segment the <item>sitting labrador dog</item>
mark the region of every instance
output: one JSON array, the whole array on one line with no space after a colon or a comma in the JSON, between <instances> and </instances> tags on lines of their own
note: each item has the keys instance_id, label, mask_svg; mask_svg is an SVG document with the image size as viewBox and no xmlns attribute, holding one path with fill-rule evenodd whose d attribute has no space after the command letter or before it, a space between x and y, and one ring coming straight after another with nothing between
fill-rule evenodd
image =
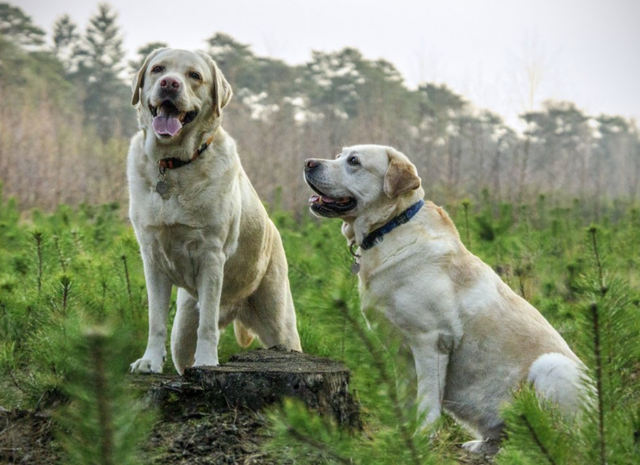
<instances>
[{"instance_id":1,"label":"sitting labrador dog","mask_svg":"<svg viewBox=\"0 0 640 465\"><path fill-rule=\"evenodd\" d=\"M160 373L166 358L167 321L173 285L177 286L177 311L171 336L171 347L173 362L180 375L189 366L217 366L220 329L233 321L237 340L241 346L248 346L256 334L265 346L282 345L290 349L301 350L288 278L288 267L280 236L242 168L234 140L221 128L222 110L232 97L232 90L213 59L204 53L170 49L157 49L148 56L132 83L132 104L137 107L140 132L133 137L129 151L127 171L130 194L130 215L142 256L149 303L149 334L145 354L130 366L133 372Z\"/></svg>"},{"instance_id":2,"label":"sitting labrador dog","mask_svg":"<svg viewBox=\"0 0 640 465\"><path fill-rule=\"evenodd\" d=\"M414 358L417 380L419 410L425 417L425 427L439 418L443 409L471 429L478 439L464 445L471 452L496 453L505 425L499 414L501 406L525 380L532 383L539 394L559 405L562 410L576 412L582 399L583 381L583 365L564 340L535 308L511 290L491 268L465 248L451 219L443 209L423 200L424 192L415 167L406 156L390 147L371 145L347 147L334 160L306 159L304 173L306 181L316 194L310 198L311 210L317 216L343 219L342 231L350 247L358 246L353 272L357 272L363 310L380 312L400 331Z\"/></svg>"}]
</instances>

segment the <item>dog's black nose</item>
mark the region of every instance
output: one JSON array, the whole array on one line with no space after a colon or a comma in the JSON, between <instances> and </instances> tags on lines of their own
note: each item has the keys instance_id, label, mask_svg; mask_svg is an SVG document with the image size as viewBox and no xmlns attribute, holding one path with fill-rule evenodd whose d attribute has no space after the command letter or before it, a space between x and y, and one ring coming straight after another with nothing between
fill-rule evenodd
<instances>
[{"instance_id":1,"label":"dog's black nose","mask_svg":"<svg viewBox=\"0 0 640 465\"><path fill-rule=\"evenodd\" d=\"M319 163L313 159L308 159L306 160L305 161L305 170L307 171L311 171L318 167L319 165Z\"/></svg>"},{"instance_id":2,"label":"dog's black nose","mask_svg":"<svg viewBox=\"0 0 640 465\"><path fill-rule=\"evenodd\" d=\"M180 89L180 82L174 78L168 77L166 77L161 80L160 85L161 89L171 92L174 92Z\"/></svg>"}]
</instances>

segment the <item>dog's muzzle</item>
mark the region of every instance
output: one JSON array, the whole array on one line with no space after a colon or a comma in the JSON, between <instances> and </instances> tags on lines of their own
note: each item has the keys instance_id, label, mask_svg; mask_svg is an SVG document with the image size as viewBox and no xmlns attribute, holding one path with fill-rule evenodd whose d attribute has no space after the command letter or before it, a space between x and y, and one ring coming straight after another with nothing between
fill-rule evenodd
<instances>
[{"instance_id":1,"label":"dog's muzzle","mask_svg":"<svg viewBox=\"0 0 640 465\"><path fill-rule=\"evenodd\" d=\"M357 206L357 202L355 198L348 196L331 196L323 193L328 187L322 175L324 170L324 165L319 161L312 159L305 160L305 169L304 174L306 182L317 195L312 195L309 199L310 207L312 212L320 216L329 217L340 217L353 210Z\"/></svg>"},{"instance_id":2,"label":"dog's muzzle","mask_svg":"<svg viewBox=\"0 0 640 465\"><path fill-rule=\"evenodd\" d=\"M170 76L164 76L158 83L153 101L159 103L153 103L149 102L149 110L153 118L152 126L156 134L162 138L170 138L178 134L184 126L194 120L197 115L197 109L186 109L182 108L182 83L177 79Z\"/></svg>"}]
</instances>

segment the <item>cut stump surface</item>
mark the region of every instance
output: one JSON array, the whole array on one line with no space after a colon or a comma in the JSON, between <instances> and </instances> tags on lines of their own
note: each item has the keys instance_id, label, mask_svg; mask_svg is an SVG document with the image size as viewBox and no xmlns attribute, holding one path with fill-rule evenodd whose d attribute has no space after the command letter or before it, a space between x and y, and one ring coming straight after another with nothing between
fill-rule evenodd
<instances>
[{"instance_id":1,"label":"cut stump surface","mask_svg":"<svg viewBox=\"0 0 640 465\"><path fill-rule=\"evenodd\" d=\"M244 409L258 411L269 405L281 402L285 398L295 398L321 414L332 416L339 424L357 428L361 427L358 405L349 394L349 370L343 363L278 347L267 350L260 349L232 356L227 364L211 367L188 368L182 377L160 382L150 388L150 400L159 406L164 415L181 415L233 409Z\"/></svg>"}]
</instances>

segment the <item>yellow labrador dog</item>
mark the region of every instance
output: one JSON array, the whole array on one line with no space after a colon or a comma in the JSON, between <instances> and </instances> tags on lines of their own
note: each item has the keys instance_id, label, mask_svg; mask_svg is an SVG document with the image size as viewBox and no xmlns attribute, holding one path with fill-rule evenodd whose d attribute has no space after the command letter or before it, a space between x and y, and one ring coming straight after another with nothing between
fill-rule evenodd
<instances>
[{"instance_id":1,"label":"yellow labrador dog","mask_svg":"<svg viewBox=\"0 0 640 465\"><path fill-rule=\"evenodd\" d=\"M149 332L147 348L143 356L131 365L132 372L161 372L166 355L167 318L173 284L178 287L176 316L171 337L172 358L178 372L182 373L187 366L218 365L219 328L233 321L238 342L243 346L249 346L255 333L266 346L280 344L292 349L301 350L288 278L287 263L280 236L242 168L234 140L221 128L221 111L232 97L232 90L214 61L206 54L181 50L159 49L149 55L134 80L132 104L137 107L140 131L131 141L127 170L130 193L130 215L142 255L149 302Z\"/></svg>"},{"instance_id":2,"label":"yellow labrador dog","mask_svg":"<svg viewBox=\"0 0 640 465\"><path fill-rule=\"evenodd\" d=\"M423 200L424 192L415 167L406 156L390 147L371 145L347 147L333 160L307 159L304 178L315 193L310 200L312 213L320 216L343 219L342 231L348 242L358 247L356 268L363 309L379 311L401 332L414 357L418 386L418 409L426 415L425 426L436 420L444 409L470 428L479 438L464 445L468 450L495 454L504 425L499 413L501 404L510 399L514 390L525 380L531 382L540 394L558 403L563 410L577 411L581 397L583 365L563 339L536 309L512 291L491 268L465 248L452 221L443 209Z\"/></svg>"}]
</instances>

